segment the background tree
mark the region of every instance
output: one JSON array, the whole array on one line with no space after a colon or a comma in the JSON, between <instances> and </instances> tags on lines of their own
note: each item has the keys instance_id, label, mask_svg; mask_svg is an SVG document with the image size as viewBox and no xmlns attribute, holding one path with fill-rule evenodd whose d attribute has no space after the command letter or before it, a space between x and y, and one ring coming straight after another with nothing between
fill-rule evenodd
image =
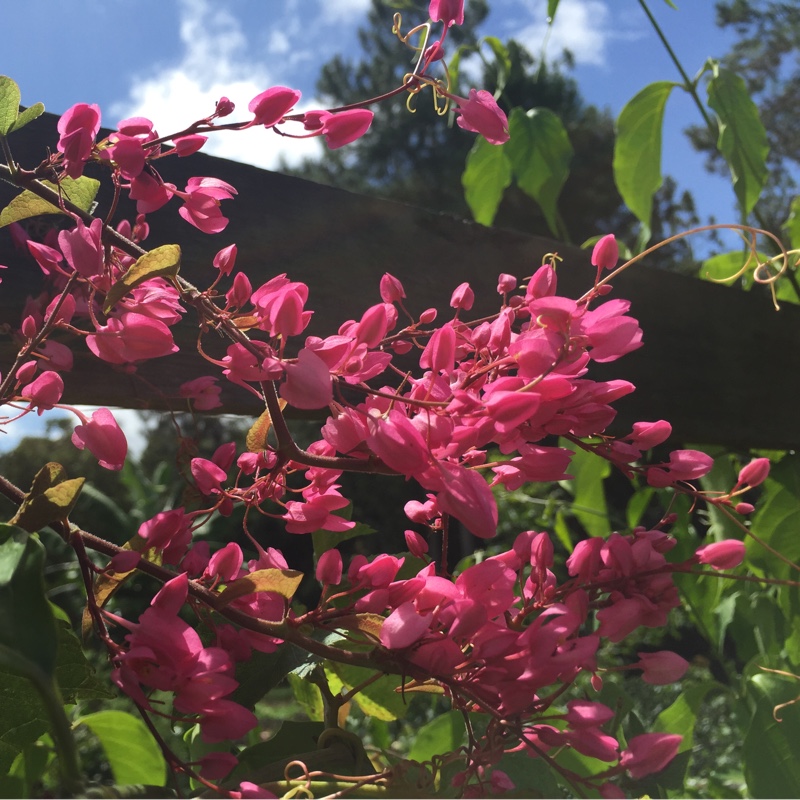
<instances>
[{"instance_id":1,"label":"background tree","mask_svg":"<svg viewBox=\"0 0 800 800\"><path fill-rule=\"evenodd\" d=\"M560 195L559 207L569 241L578 242L597 234L613 231L623 240L634 241L635 218L627 211L615 186L613 176L614 121L610 114L583 101L575 80L565 73L572 61L569 53L556 65L538 61L514 39L499 47L505 50L502 68L485 43L481 49L478 29L489 11L486 0L471 0L463 27L454 27L448 34L447 57L451 57L457 44L463 47L456 93L467 94L471 84L467 76L480 71L474 82L494 92L501 83L500 104L507 113L513 108L548 108L559 116L569 136L574 152L569 176ZM383 106L369 133L345 149L325 152L323 157L283 171L308 179L365 194L373 194L470 218L460 177L475 139L456 125L433 124L436 113L426 92L414 102L415 115L409 114L402 100ZM413 53L402 47L386 22L386 5L408 9L410 18L425 17L428 3L411 0L402 3L373 0L365 26L358 32L362 51L359 61L337 56L323 66L316 90L327 105L346 105L382 93L413 67ZM652 229L655 241L697 224L692 197L667 177L655 200ZM513 185L506 192L494 224L536 235L553 236L539 205ZM687 272L696 270L689 245L680 243L660 251L648 263ZM479 63L468 57L469 50L481 52Z\"/></svg>"},{"instance_id":2,"label":"background tree","mask_svg":"<svg viewBox=\"0 0 800 800\"><path fill-rule=\"evenodd\" d=\"M767 134L770 150L768 158L769 179L753 213L760 226L780 235L782 226L789 216L792 200L798 193L798 169L800 165L800 133L796 119L797 99L800 94L800 6L795 2L780 2L776 0L725 0L716 4L718 26L733 29L739 37L728 54L722 60L723 65L733 70L743 78L752 97L756 103ZM727 169L715 146L716 135L704 127L691 127L688 132L695 147L707 154L707 167L712 172L727 175Z\"/></svg>"}]
</instances>

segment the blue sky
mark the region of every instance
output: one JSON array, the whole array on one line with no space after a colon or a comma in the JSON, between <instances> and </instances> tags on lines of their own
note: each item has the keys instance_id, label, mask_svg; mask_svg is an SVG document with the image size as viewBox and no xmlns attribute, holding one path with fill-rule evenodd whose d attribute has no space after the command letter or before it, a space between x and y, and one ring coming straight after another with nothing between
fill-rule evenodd
<instances>
[{"instance_id":1,"label":"blue sky","mask_svg":"<svg viewBox=\"0 0 800 800\"><path fill-rule=\"evenodd\" d=\"M4 3L3 13L4 37L0 70L20 83L24 104L42 101L50 112L61 113L77 101L100 104L104 124L112 128L120 119L141 114L150 117L162 135L211 112L218 97L225 95L235 101L246 119L248 100L272 85L289 85L304 92L299 109L320 107L313 94L320 66L337 52L358 57L356 32L365 17L370 0L138 0L70 0L69 4L46 0ZM535 54L554 59L567 47L576 59L575 77L586 100L616 115L635 93L654 80L680 80L678 75L636 0L561 0L553 27L546 22L546 0L490 0L491 13L481 33L505 40L513 36ZM699 122L697 111L685 93L676 90L667 105L662 171L693 192L701 215L713 214L721 221L737 221L730 183L704 173L702 157L693 152L682 132L687 125ZM649 0L649 4L690 76L696 73L708 57L722 57L733 38L715 27L713 0L678 0L676 11L663 0ZM318 140L288 140L253 129L242 135L212 138L206 152L271 168L284 158L291 162L318 153ZM14 446L11 436L0 438L0 449ZM387 7L386 24L390 27L392 11ZM40 422L30 414L24 422ZM17 426L17 435L30 426Z\"/></svg>"}]
</instances>

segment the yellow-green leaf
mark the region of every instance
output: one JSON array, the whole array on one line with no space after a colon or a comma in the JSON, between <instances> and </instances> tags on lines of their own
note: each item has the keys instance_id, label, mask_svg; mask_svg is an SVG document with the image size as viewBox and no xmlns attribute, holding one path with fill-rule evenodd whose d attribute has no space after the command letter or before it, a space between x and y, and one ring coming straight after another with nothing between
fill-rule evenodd
<instances>
[{"instance_id":1,"label":"yellow-green leaf","mask_svg":"<svg viewBox=\"0 0 800 800\"><path fill-rule=\"evenodd\" d=\"M50 462L39 471L34 479L32 487L11 522L30 532L35 532L53 522L67 518L73 509L85 480L83 477L66 480L64 468L55 462Z\"/></svg>"},{"instance_id":2,"label":"yellow-green leaf","mask_svg":"<svg viewBox=\"0 0 800 800\"><path fill-rule=\"evenodd\" d=\"M666 81L650 83L626 104L618 118L613 163L614 179L620 194L628 207L639 220L647 231L643 239L649 238L653 196L662 184L661 160L663 117L666 103L675 83Z\"/></svg>"},{"instance_id":3,"label":"yellow-green leaf","mask_svg":"<svg viewBox=\"0 0 800 800\"><path fill-rule=\"evenodd\" d=\"M535 108L526 112L518 107L512 111L509 121L510 138L504 149L511 164L517 185L541 207L553 236L561 236L564 232L557 210L558 197L568 176L573 150L567 132L558 116L548 108Z\"/></svg>"},{"instance_id":4,"label":"yellow-green leaf","mask_svg":"<svg viewBox=\"0 0 800 800\"><path fill-rule=\"evenodd\" d=\"M0 213L0 227L31 217L48 214L61 214L66 213L62 209L28 190L24 190L12 200ZM100 185L100 181L84 176L74 180L68 177L63 177L57 185L48 181L41 181L44 185L56 191L60 188L61 194L64 198L85 211L89 211L93 203Z\"/></svg>"},{"instance_id":5,"label":"yellow-green leaf","mask_svg":"<svg viewBox=\"0 0 800 800\"><path fill-rule=\"evenodd\" d=\"M178 274L181 258L181 250L179 245L167 244L156 248L141 256L119 280L111 287L106 296L102 310L107 314L117 302L130 291L146 281L156 277L174 277Z\"/></svg>"},{"instance_id":6,"label":"yellow-green leaf","mask_svg":"<svg viewBox=\"0 0 800 800\"><path fill-rule=\"evenodd\" d=\"M268 435L272 425L272 419L269 410L265 409L251 427L246 436L246 446L249 452L260 452L266 448L268 439ZM285 400L279 399L281 409L285 408L287 404Z\"/></svg>"},{"instance_id":7,"label":"yellow-green leaf","mask_svg":"<svg viewBox=\"0 0 800 800\"><path fill-rule=\"evenodd\" d=\"M759 197L768 177L766 160L769 149L766 132L760 119L758 108L750 96L743 79L734 72L720 67L716 62L713 66L713 76L708 85L708 104L716 112L719 122L719 135L717 146L729 166L737 199L744 213L749 214Z\"/></svg>"},{"instance_id":8,"label":"yellow-green leaf","mask_svg":"<svg viewBox=\"0 0 800 800\"><path fill-rule=\"evenodd\" d=\"M220 606L225 606L234 600L249 594L260 592L274 592L289 600L293 597L303 577L303 573L295 570L270 568L253 572L246 576L231 582L220 595Z\"/></svg>"},{"instance_id":9,"label":"yellow-green leaf","mask_svg":"<svg viewBox=\"0 0 800 800\"><path fill-rule=\"evenodd\" d=\"M4 75L0 77L0 135L5 136L12 128L17 119L19 112L19 107L21 96L19 86L10 78Z\"/></svg>"},{"instance_id":10,"label":"yellow-green leaf","mask_svg":"<svg viewBox=\"0 0 800 800\"><path fill-rule=\"evenodd\" d=\"M43 114L45 109L44 105L40 102L38 102L27 108L21 113L19 115L8 132L14 132L19 130L23 127Z\"/></svg>"},{"instance_id":11,"label":"yellow-green leaf","mask_svg":"<svg viewBox=\"0 0 800 800\"><path fill-rule=\"evenodd\" d=\"M465 198L476 221L484 225L491 225L494 219L505 189L510 185L512 174L510 161L504 151L504 146L492 145L482 137L478 137L467 157L465 169L462 175L462 183L465 193Z\"/></svg>"}]
</instances>

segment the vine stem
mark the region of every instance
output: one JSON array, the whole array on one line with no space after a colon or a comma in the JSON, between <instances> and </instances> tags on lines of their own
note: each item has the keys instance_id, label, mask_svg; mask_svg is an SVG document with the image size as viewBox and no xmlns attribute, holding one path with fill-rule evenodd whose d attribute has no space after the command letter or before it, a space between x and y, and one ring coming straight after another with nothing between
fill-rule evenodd
<instances>
[{"instance_id":1,"label":"vine stem","mask_svg":"<svg viewBox=\"0 0 800 800\"><path fill-rule=\"evenodd\" d=\"M691 95L712 135L717 135L717 127L710 117L697 92L696 81L690 79L660 26L650 10L645 0L638 0L639 4L642 8L649 21L665 48L673 63L677 69L683 80L683 86L687 92Z\"/></svg>"}]
</instances>

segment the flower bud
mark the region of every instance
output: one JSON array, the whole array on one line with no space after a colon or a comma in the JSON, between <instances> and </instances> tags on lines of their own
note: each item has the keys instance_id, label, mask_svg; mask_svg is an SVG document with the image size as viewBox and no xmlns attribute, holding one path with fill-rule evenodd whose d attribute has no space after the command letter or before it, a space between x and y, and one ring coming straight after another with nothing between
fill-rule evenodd
<instances>
[{"instance_id":1,"label":"flower bud","mask_svg":"<svg viewBox=\"0 0 800 800\"><path fill-rule=\"evenodd\" d=\"M616 265L619 259L619 249L618 244L613 234L608 234L600 239L595 245L591 257L591 263L598 268L612 270Z\"/></svg>"},{"instance_id":2,"label":"flower bud","mask_svg":"<svg viewBox=\"0 0 800 800\"><path fill-rule=\"evenodd\" d=\"M769 459L764 457L754 459L739 471L737 485L746 485L752 487L759 486L767 477L770 470L770 463Z\"/></svg>"},{"instance_id":3,"label":"flower bud","mask_svg":"<svg viewBox=\"0 0 800 800\"><path fill-rule=\"evenodd\" d=\"M701 547L695 552L700 563L709 565L715 570L730 569L736 567L743 561L746 549L744 542L737 540L721 540Z\"/></svg>"}]
</instances>

